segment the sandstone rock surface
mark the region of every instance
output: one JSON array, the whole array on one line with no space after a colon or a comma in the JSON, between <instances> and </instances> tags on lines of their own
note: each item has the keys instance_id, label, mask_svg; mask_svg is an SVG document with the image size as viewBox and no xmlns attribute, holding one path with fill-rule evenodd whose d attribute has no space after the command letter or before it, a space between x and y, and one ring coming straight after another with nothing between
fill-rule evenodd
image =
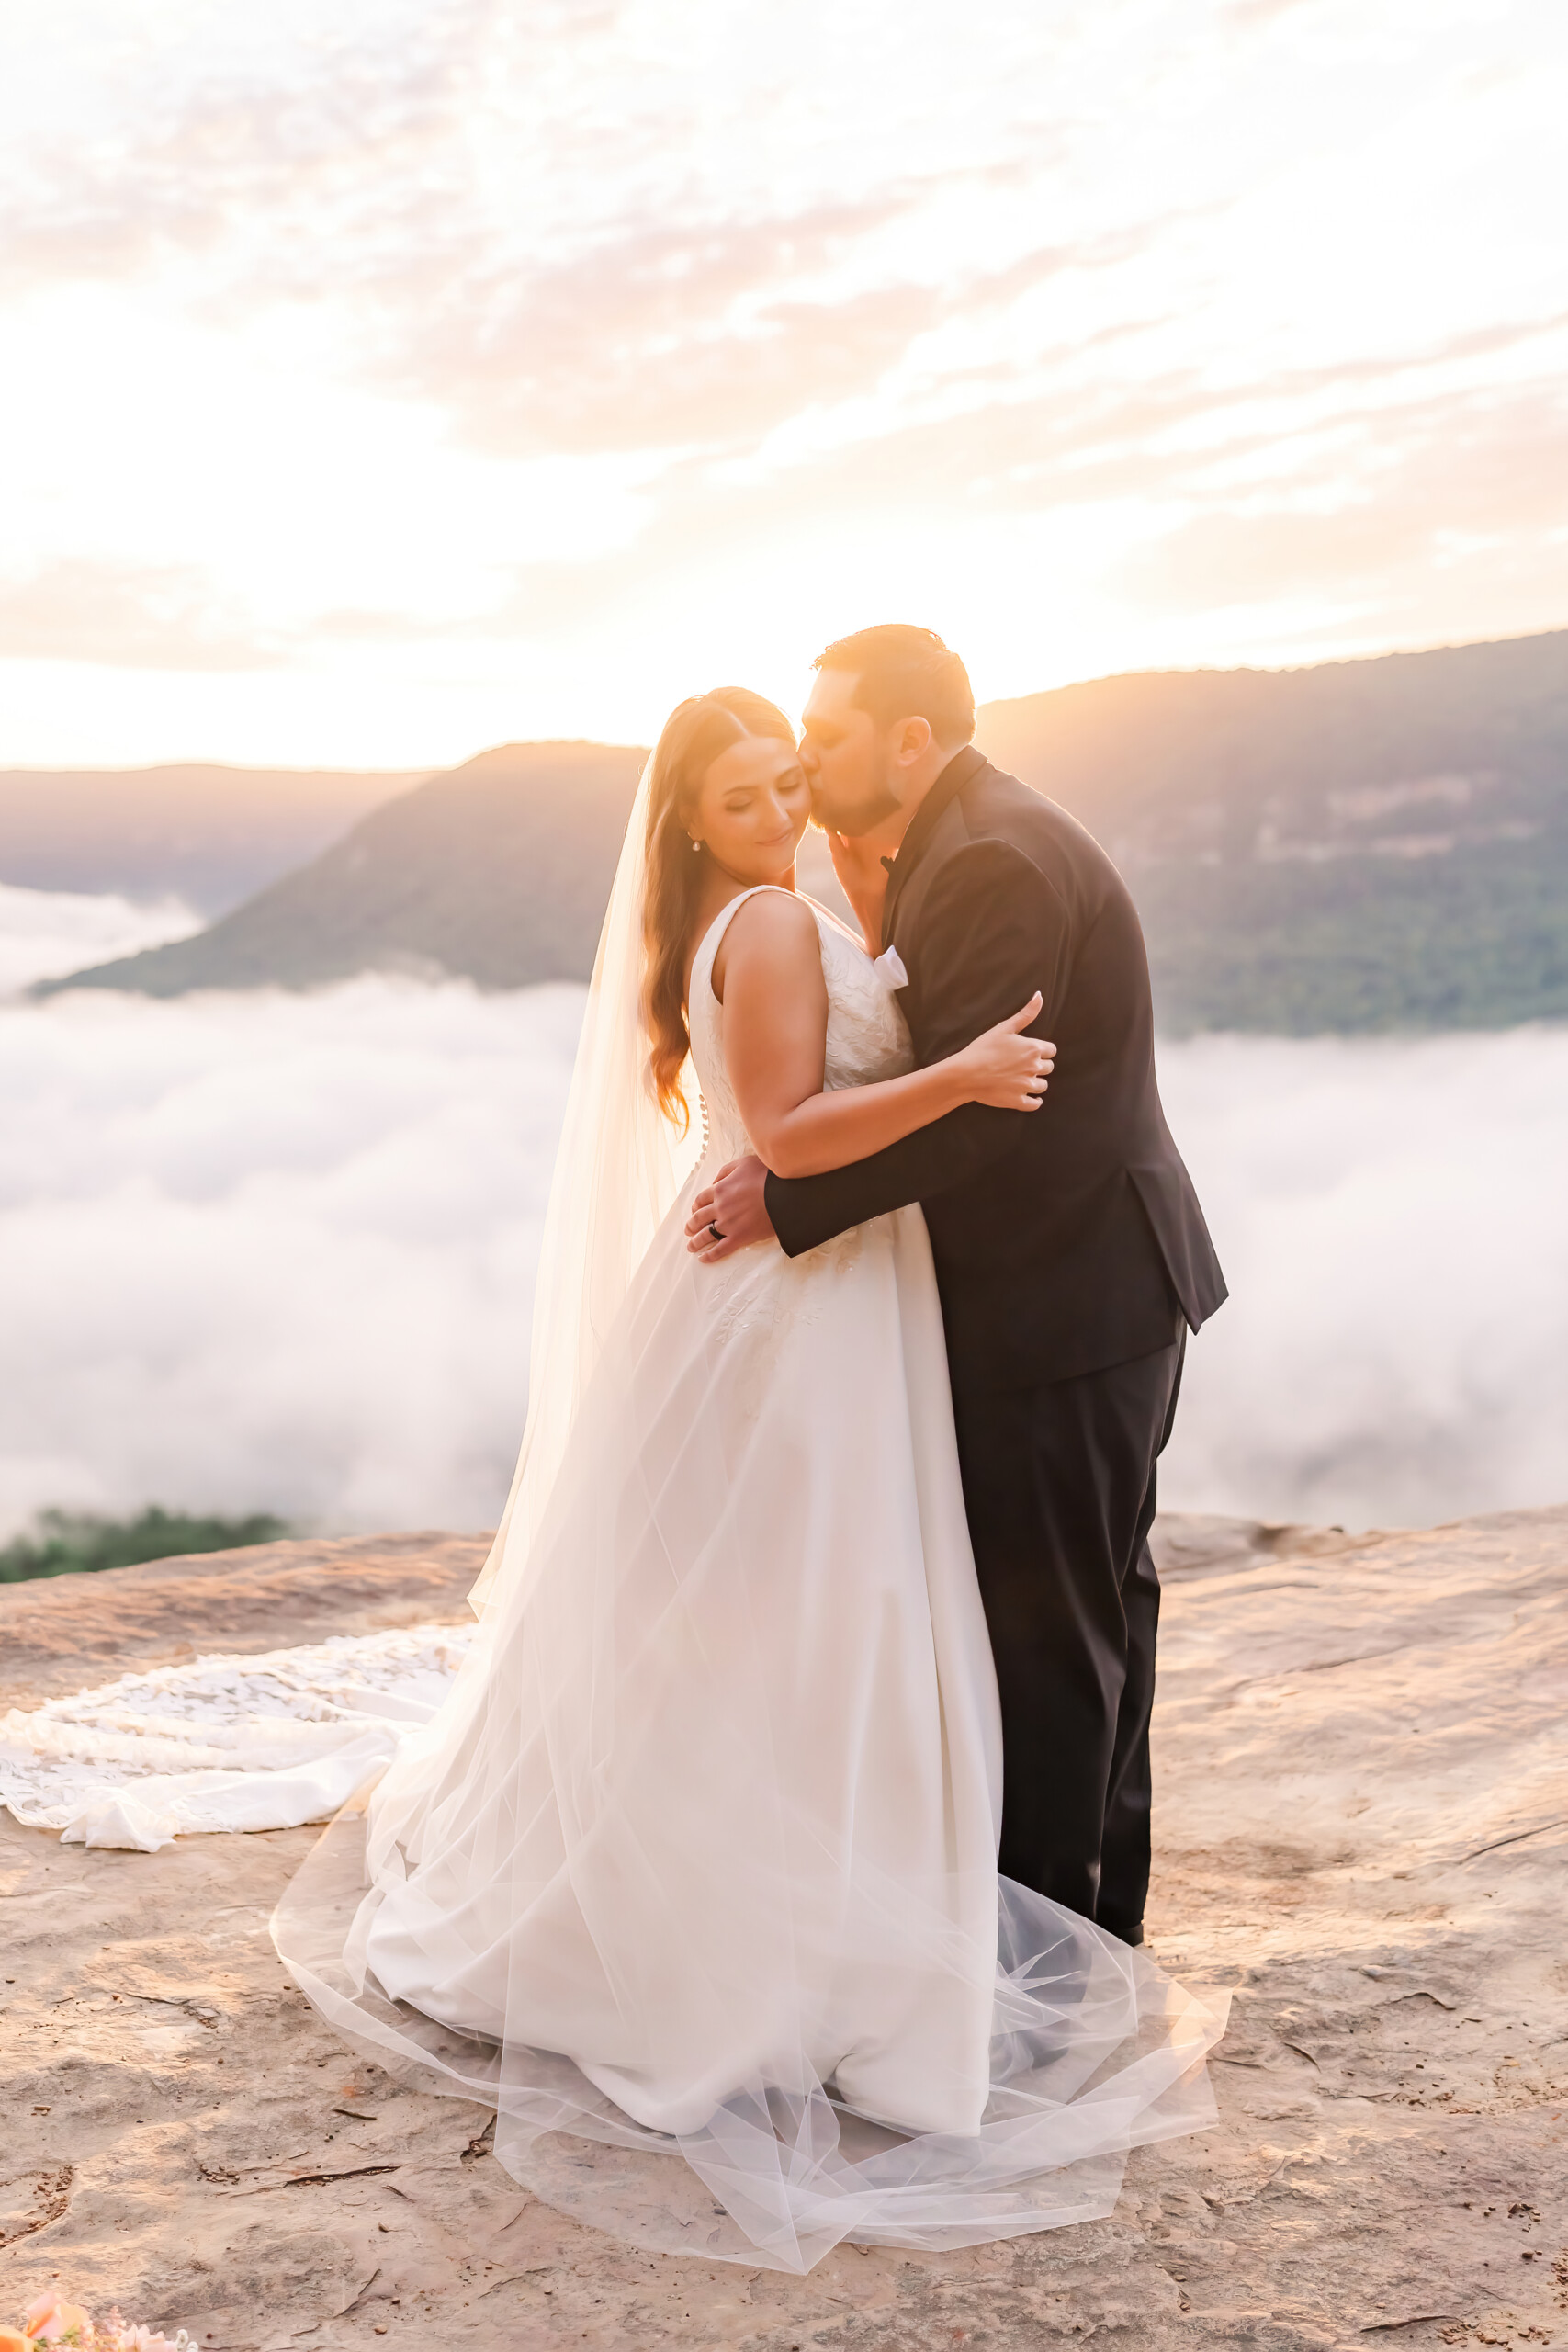
<instances>
[{"instance_id":1,"label":"sandstone rock surface","mask_svg":"<svg viewBox=\"0 0 1568 2352\"><path fill-rule=\"evenodd\" d=\"M71 1849L0 1815L0 2321L42 2285L192 2333L216 2352L421 2346L695 2346L703 2352L923 2352L1090 2342L1147 2352L1568 2343L1568 1959L1562 1930L1568 1838L1568 1508L1371 1538L1213 1521L1165 1521L1159 1535L1168 1591L1156 1728L1156 1865L1151 1940L1168 1964L1235 1988L1232 2029L1214 2066L1223 2123L1204 2137L1134 2155L1118 2211L1103 2224L942 2256L843 2248L805 2279L636 2255L558 2217L513 2185L490 2155L484 2111L403 2090L350 2059L287 1983L265 1934L269 1908L315 1833L193 1839L154 1855ZM458 1614L484 1539L393 1536L168 1563L0 1592L0 1705L104 1679L125 1665Z\"/></svg>"},{"instance_id":2,"label":"sandstone rock surface","mask_svg":"<svg viewBox=\"0 0 1568 2352\"><path fill-rule=\"evenodd\" d=\"M491 1536L417 1533L284 1542L144 1564L92 1575L69 1575L0 1587L0 1712L106 1681L135 1668L186 1661L205 1653L246 1653L424 1622L472 1621L465 1600L488 1555Z\"/></svg>"}]
</instances>

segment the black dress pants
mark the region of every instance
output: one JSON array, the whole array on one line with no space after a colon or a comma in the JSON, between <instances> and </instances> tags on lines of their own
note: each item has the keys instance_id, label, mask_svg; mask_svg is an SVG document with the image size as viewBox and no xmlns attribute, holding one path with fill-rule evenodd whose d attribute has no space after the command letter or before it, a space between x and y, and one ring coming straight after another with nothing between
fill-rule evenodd
<instances>
[{"instance_id":1,"label":"black dress pants","mask_svg":"<svg viewBox=\"0 0 1568 2352\"><path fill-rule=\"evenodd\" d=\"M1168 1348L1101 1371L1021 1391L983 1390L953 1364L954 1410L966 1509L1000 1689L1004 1764L1000 1871L1092 1919L1132 1944L1141 1941L1150 1865L1150 1725L1160 1588L1146 1542L1156 1511L1156 1462L1173 1424L1186 1333L1181 1325Z\"/></svg>"}]
</instances>

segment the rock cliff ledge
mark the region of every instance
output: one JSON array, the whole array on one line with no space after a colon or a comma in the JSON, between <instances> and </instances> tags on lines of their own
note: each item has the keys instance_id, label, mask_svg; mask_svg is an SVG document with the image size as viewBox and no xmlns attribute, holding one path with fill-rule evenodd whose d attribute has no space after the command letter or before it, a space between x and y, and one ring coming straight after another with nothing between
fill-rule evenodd
<instances>
[{"instance_id":1,"label":"rock cliff ledge","mask_svg":"<svg viewBox=\"0 0 1568 2352\"><path fill-rule=\"evenodd\" d=\"M1205 2137L1134 2154L1118 2211L1104 2224L942 2256L841 2248L807 2279L639 2256L536 2205L493 2162L481 2110L409 2093L349 2058L287 1984L266 1938L267 1914L314 1832L192 1839L155 1855L71 1849L0 1815L6 1960L0 2006L0 2323L42 2285L165 2324L218 2348L574 2346L736 2352L1004 2352L1077 2340L1150 2351L1568 2342L1568 1508L1376 1537L1168 1519L1158 1532L1168 1589L1156 1726L1155 1951L1173 1967L1235 1988L1232 2028L1214 2065L1223 2124ZM276 1545L0 1590L0 1708L202 1650L255 1649L460 1612L485 1539L424 1535Z\"/></svg>"}]
</instances>

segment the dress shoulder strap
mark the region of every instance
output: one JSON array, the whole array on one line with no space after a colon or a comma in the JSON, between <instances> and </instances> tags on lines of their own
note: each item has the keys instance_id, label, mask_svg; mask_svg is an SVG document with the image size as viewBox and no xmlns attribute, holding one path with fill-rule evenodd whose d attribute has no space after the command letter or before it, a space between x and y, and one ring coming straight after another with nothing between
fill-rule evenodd
<instances>
[{"instance_id":1,"label":"dress shoulder strap","mask_svg":"<svg viewBox=\"0 0 1568 2352\"><path fill-rule=\"evenodd\" d=\"M700 944L694 961L691 986L691 996L696 997L700 982L708 980L718 948L735 914L750 899L770 891L797 899L801 894L785 890L781 886L758 885L740 892L721 909Z\"/></svg>"}]
</instances>

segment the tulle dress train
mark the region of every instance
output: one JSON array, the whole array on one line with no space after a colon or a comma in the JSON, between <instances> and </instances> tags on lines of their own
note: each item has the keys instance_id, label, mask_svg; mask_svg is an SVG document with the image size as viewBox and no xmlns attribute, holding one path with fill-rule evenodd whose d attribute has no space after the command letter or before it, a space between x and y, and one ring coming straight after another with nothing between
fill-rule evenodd
<instances>
[{"instance_id":1,"label":"tulle dress train","mask_svg":"<svg viewBox=\"0 0 1568 2352\"><path fill-rule=\"evenodd\" d=\"M494 2104L499 2160L551 2203L641 2246L802 2271L841 2240L935 2248L1034 2231L1110 2211L1130 2146L1200 2128L1213 2115L1203 2060L1224 2028L1223 2003L1184 1988L1093 1926L996 1874L1001 1751L995 1677L964 1521L935 1276L919 1209L880 1218L792 1262L771 1242L705 1268L684 1250L685 1204L708 1170L749 1147L727 1075L712 961L737 900L710 930L693 973L693 1054L707 1124L705 1147L598 1334L543 1495L503 1532L479 1634L439 1715L408 1740L376 1788L334 1822L278 1908L276 1943L301 1988L354 2044L407 2079ZM858 943L817 910L829 999L828 1084L861 1084L908 1066L897 1005Z\"/></svg>"}]
</instances>

